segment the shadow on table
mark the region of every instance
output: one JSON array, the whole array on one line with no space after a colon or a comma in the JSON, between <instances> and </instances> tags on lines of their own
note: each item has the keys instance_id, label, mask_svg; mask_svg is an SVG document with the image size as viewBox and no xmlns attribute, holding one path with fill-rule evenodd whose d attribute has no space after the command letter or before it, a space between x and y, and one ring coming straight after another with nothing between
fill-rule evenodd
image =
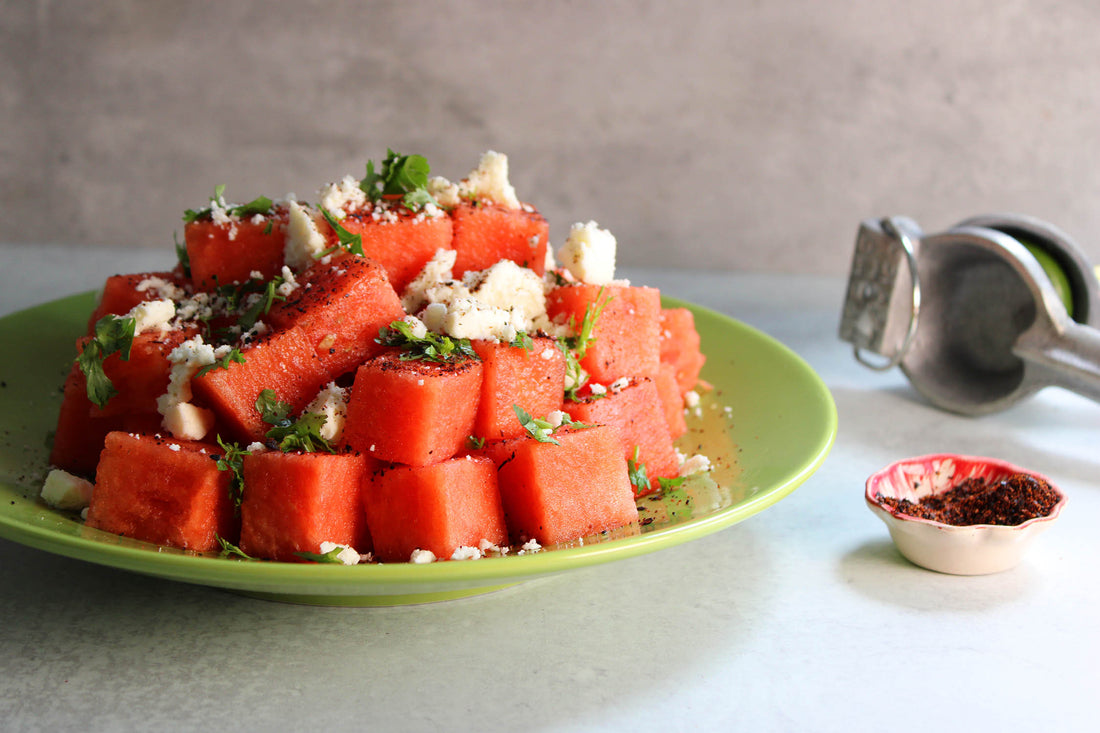
<instances>
[{"instance_id":1,"label":"shadow on table","mask_svg":"<svg viewBox=\"0 0 1100 733\"><path fill-rule=\"evenodd\" d=\"M43 675L65 674L65 684L51 692L51 704L80 709L103 725L139 720L148 727L186 721L240 726L240 711L249 710L247 730L311 716L316 722L360 720L371 729L540 729L607 717L607 706L637 708L706 668L713 655L737 655L772 604L768 541L749 524L649 555L541 579L487 595L438 604L374 609L322 608L260 601L213 589L150 578L74 561L0 541L0 615L9 620L0 629L0 677L12 682L0 694L0 707L37 715L28 705L39 699ZM110 674L111 695L102 694L103 674ZM184 700L210 702L187 708Z\"/></svg>"}]
</instances>

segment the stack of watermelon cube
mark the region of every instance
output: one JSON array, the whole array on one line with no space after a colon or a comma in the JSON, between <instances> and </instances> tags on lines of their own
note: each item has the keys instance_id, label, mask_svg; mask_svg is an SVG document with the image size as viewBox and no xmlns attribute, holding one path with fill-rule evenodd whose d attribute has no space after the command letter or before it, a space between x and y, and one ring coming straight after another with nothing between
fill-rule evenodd
<instances>
[{"instance_id":1,"label":"stack of watermelon cube","mask_svg":"<svg viewBox=\"0 0 1100 733\"><path fill-rule=\"evenodd\" d=\"M662 308L659 292L613 278L614 238L593 223L575 226L555 259L546 222L533 206L519 202L507 177L507 158L490 151L460 183L429 177L424 158L390 152L379 167L321 188L317 203L259 198L246 204L228 204L220 186L205 209L186 211L179 263L167 270L109 277L67 378L50 461L59 470L95 481L85 516L88 526L154 543L202 552L231 549L239 555L277 561L324 561L327 547L347 548L380 562L408 562L412 557L446 559L565 543L638 522L636 500L679 472L681 460L672 442L685 431L684 396L696 387L703 358L690 310Z\"/></svg>"}]
</instances>

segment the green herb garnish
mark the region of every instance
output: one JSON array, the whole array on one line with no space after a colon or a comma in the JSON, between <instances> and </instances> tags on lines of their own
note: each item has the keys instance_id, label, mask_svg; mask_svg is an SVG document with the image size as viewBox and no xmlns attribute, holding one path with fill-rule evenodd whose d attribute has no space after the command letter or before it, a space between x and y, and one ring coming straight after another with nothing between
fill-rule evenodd
<instances>
[{"instance_id":1,"label":"green herb garnish","mask_svg":"<svg viewBox=\"0 0 1100 733\"><path fill-rule=\"evenodd\" d=\"M327 419L325 415L317 413L305 413L295 420L290 417L292 406L279 400L274 390L268 388L261 391L255 403L255 408L260 414L263 421L273 426L264 436L276 444L279 450L286 452L294 451L335 453L336 451L329 441L320 435L320 431Z\"/></svg>"},{"instance_id":2,"label":"green herb garnish","mask_svg":"<svg viewBox=\"0 0 1100 733\"><path fill-rule=\"evenodd\" d=\"M315 257L320 258L333 253L342 248L352 254L360 256L364 256L364 252L362 248L362 236L359 234L353 234L343 227L336 218L328 211L323 206L320 210L324 218L337 234L338 244L319 253Z\"/></svg>"},{"instance_id":3,"label":"green herb garnish","mask_svg":"<svg viewBox=\"0 0 1100 733\"><path fill-rule=\"evenodd\" d=\"M560 445L561 444L551 436L559 429L565 427L581 429L595 426L574 421L568 413L562 412L562 420L560 424L555 425L547 420L533 417L517 404L513 404L512 408L525 431L538 442Z\"/></svg>"},{"instance_id":4,"label":"green herb garnish","mask_svg":"<svg viewBox=\"0 0 1100 733\"><path fill-rule=\"evenodd\" d=\"M285 301L286 297L278 292L278 288L287 281L284 277L278 275L268 281L258 278L251 278L243 283L217 286L215 292L226 299L227 309L237 310L254 295L249 305L238 315L237 324L245 333L253 328L260 318L268 313L276 301Z\"/></svg>"},{"instance_id":5,"label":"green herb garnish","mask_svg":"<svg viewBox=\"0 0 1100 733\"><path fill-rule=\"evenodd\" d=\"M232 543L216 534L215 537L221 549L219 556L224 558L235 557L245 560L254 560L256 559L243 552L238 546Z\"/></svg>"},{"instance_id":6,"label":"green herb garnish","mask_svg":"<svg viewBox=\"0 0 1100 733\"><path fill-rule=\"evenodd\" d=\"M633 486L635 495L647 492L650 488L650 484L647 472L646 465L639 460L640 456L640 446L635 445L633 456L627 460L628 474L631 485Z\"/></svg>"},{"instance_id":7,"label":"green herb garnish","mask_svg":"<svg viewBox=\"0 0 1100 733\"><path fill-rule=\"evenodd\" d=\"M303 551L295 552L294 555L308 561L326 564L344 564L339 555L345 548L339 545L326 553L315 553Z\"/></svg>"},{"instance_id":8,"label":"green herb garnish","mask_svg":"<svg viewBox=\"0 0 1100 733\"><path fill-rule=\"evenodd\" d=\"M231 207L226 205L224 198L225 184L220 184L215 187L214 195L210 199L210 206L199 210L187 209L183 216L184 223L192 223L196 221L211 218L214 207L224 207L227 215L241 218L253 216L257 214L268 215L272 213L273 201L268 197L260 196L247 203Z\"/></svg>"},{"instance_id":9,"label":"green herb garnish","mask_svg":"<svg viewBox=\"0 0 1100 733\"><path fill-rule=\"evenodd\" d=\"M576 336L558 338L557 343L565 358L566 368L566 380L571 386L565 390L565 398L571 401L579 401L578 392L588 381L589 375L580 362L584 357L591 342L595 341L594 330L597 319L611 298L601 301L605 289L601 287L594 303L588 303Z\"/></svg>"},{"instance_id":10,"label":"green herb garnish","mask_svg":"<svg viewBox=\"0 0 1100 733\"><path fill-rule=\"evenodd\" d=\"M195 374L196 377L200 377L216 369L229 369L230 363L245 363L245 358L237 348L230 349L232 350L220 359L211 364L206 365L199 369Z\"/></svg>"},{"instance_id":11,"label":"green herb garnish","mask_svg":"<svg viewBox=\"0 0 1100 733\"><path fill-rule=\"evenodd\" d=\"M388 148L387 156L382 163L380 172L375 172L373 161L367 162L366 176L360 181L360 187L374 203L388 197L401 197L402 202L409 210L415 210L428 204L439 205L427 190L430 167L426 159L419 155L401 155Z\"/></svg>"},{"instance_id":12,"label":"green herb garnish","mask_svg":"<svg viewBox=\"0 0 1100 733\"><path fill-rule=\"evenodd\" d=\"M385 346L397 347L401 349L400 360L405 361L447 362L452 360L469 359L481 360L468 338L456 339L429 331L422 336L414 335L411 325L403 320L394 320L389 326L380 328L376 342Z\"/></svg>"},{"instance_id":13,"label":"green herb garnish","mask_svg":"<svg viewBox=\"0 0 1100 733\"><path fill-rule=\"evenodd\" d=\"M473 435L467 436L466 442L467 448L471 450L479 450L484 447L486 440L484 437L478 437Z\"/></svg>"},{"instance_id":14,"label":"green herb garnish","mask_svg":"<svg viewBox=\"0 0 1100 733\"><path fill-rule=\"evenodd\" d=\"M533 351L534 347L534 342L530 335L524 331L517 331L516 336L509 342L509 346L516 348L522 348L528 351Z\"/></svg>"},{"instance_id":15,"label":"green herb garnish","mask_svg":"<svg viewBox=\"0 0 1100 733\"><path fill-rule=\"evenodd\" d=\"M99 318L94 327L94 337L85 344L81 354L75 359L85 376L88 399L101 408L118 392L103 370L104 359L114 353L119 353L122 360L129 360L135 329L135 318L110 315Z\"/></svg>"},{"instance_id":16,"label":"green herb garnish","mask_svg":"<svg viewBox=\"0 0 1100 733\"><path fill-rule=\"evenodd\" d=\"M220 435L216 435L216 441L223 451L225 455L215 458L218 471L231 471L232 475L230 482L229 492L235 508L239 510L243 497L244 484L243 475L243 457L251 455L250 451L241 449L239 445L234 442L228 443L224 442Z\"/></svg>"},{"instance_id":17,"label":"green herb garnish","mask_svg":"<svg viewBox=\"0 0 1100 733\"><path fill-rule=\"evenodd\" d=\"M180 243L175 232L173 232L174 245L178 260L182 268L184 277L191 278L191 272L189 254L185 244Z\"/></svg>"}]
</instances>

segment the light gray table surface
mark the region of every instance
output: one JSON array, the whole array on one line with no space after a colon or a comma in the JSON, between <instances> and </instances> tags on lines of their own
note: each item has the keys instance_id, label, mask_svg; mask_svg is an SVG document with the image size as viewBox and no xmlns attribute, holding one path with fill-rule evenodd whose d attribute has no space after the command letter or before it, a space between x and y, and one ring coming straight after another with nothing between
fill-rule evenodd
<instances>
[{"instance_id":1,"label":"light gray table surface","mask_svg":"<svg viewBox=\"0 0 1100 733\"><path fill-rule=\"evenodd\" d=\"M438 604L374 609L308 607L256 600L209 588L154 579L60 557L0 539L0 728L7 730L476 730L480 731L653 730L849 731L858 730L1094 730L1100 681L1100 478L1100 405L1052 388L1006 412L976 420L953 416L922 404L899 372L874 373L859 365L835 335L845 282L832 277L631 270L625 276L743 320L789 345L815 369L835 396L840 426L835 446L820 470L793 494L760 514L708 537L643 556L525 583L496 593ZM901 558L861 497L866 476L896 458L944 451L1000 457L1051 476L1071 497L1062 517L1014 570L990 576L957 577L921 570ZM96 288L108 274L158 268L172 263L165 253L0 246L0 315L75 292Z\"/></svg>"}]
</instances>

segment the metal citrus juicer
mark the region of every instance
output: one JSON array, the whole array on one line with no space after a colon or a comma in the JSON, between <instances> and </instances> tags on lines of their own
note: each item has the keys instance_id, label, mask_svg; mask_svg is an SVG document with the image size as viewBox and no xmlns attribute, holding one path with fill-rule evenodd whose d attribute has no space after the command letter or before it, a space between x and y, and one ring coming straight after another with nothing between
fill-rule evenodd
<instances>
[{"instance_id":1,"label":"metal citrus juicer","mask_svg":"<svg viewBox=\"0 0 1100 733\"><path fill-rule=\"evenodd\" d=\"M1069 237L1051 225L1030 217L1005 213L970 218L941 233L926 235L914 221L904 217L865 220L859 226L840 327L840 338L853 344L855 359L874 370L886 370L898 365L918 392L939 408L966 415L983 415L1004 409L1046 386L1060 386L1100 402L1100 297L1096 271Z\"/></svg>"}]
</instances>

